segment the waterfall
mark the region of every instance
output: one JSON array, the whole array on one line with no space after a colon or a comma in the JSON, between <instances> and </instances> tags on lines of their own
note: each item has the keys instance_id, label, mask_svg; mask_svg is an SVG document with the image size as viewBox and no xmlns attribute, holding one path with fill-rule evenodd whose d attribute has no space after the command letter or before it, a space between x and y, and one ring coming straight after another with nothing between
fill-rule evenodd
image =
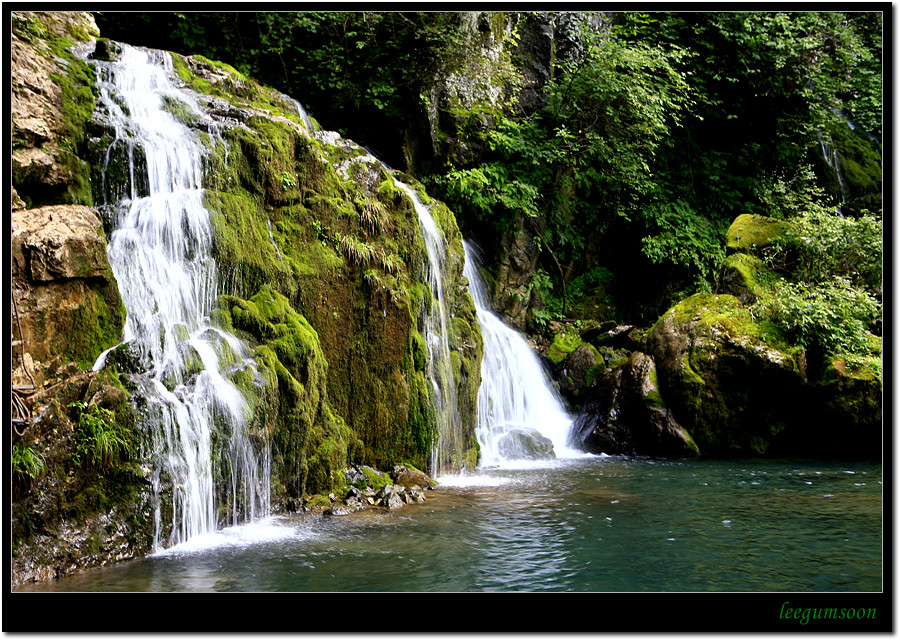
<instances>
[{"instance_id":1,"label":"waterfall","mask_svg":"<svg viewBox=\"0 0 900 640\"><path fill-rule=\"evenodd\" d=\"M568 447L569 432L572 421L551 385L539 359L524 337L505 323L491 310L478 269L480 262L473 246L465 241L465 261L464 275L468 279L470 291L474 299L484 345L484 353L481 369L481 384L478 395L476 436L481 450L480 466L485 467L518 460L579 456L583 454Z\"/></svg>"},{"instance_id":2,"label":"waterfall","mask_svg":"<svg viewBox=\"0 0 900 640\"><path fill-rule=\"evenodd\" d=\"M424 334L428 355L428 377L432 384L432 397L438 424L437 438L431 452L431 470L434 475L446 468L460 466L462 453L465 447L449 345L449 316L445 301L444 276L447 250L443 235L426 206L415 191L407 185L395 179L395 184L409 196L417 213L426 247L427 254L426 275L432 298L424 313Z\"/></svg>"},{"instance_id":3,"label":"waterfall","mask_svg":"<svg viewBox=\"0 0 900 640\"><path fill-rule=\"evenodd\" d=\"M229 368L254 367L246 346L234 336L210 324L209 318L218 290L209 214L203 205L202 175L205 150L198 136L170 112L173 104L200 116L200 108L191 96L175 87L170 54L123 45L116 62L98 62L99 111L115 132L104 166L105 209L113 227L108 239L108 256L127 311L124 341L145 374L138 377L144 404L140 418L152 441L149 465L156 493L156 547L180 543L198 535L214 532L222 522L232 524L268 515L270 454L267 441L255 442L248 432L249 407L243 395L228 379ZM171 519L171 533L162 541L165 518ZM95 370L105 365L106 353L96 363ZM217 497L217 484L225 489Z\"/></svg>"},{"instance_id":4,"label":"waterfall","mask_svg":"<svg viewBox=\"0 0 900 640\"><path fill-rule=\"evenodd\" d=\"M846 188L843 180L841 163L836 149L829 134L827 144L821 132L816 131L825 162L835 177L840 191L842 205L847 203L848 199Z\"/></svg>"}]
</instances>

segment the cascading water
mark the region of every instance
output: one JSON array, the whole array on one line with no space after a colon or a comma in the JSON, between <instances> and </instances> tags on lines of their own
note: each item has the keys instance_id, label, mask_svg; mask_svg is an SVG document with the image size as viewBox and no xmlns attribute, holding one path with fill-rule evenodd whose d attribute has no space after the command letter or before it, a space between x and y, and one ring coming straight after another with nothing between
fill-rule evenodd
<instances>
[{"instance_id":1,"label":"cascading water","mask_svg":"<svg viewBox=\"0 0 900 640\"><path fill-rule=\"evenodd\" d=\"M432 449L431 470L436 474L449 467L460 466L460 457L465 448L449 346L449 317L445 302L445 295L443 279L447 250L442 233L425 205L414 190L407 185L395 179L395 183L410 197L417 213L425 242L428 258L426 273L432 296L432 301L425 314L425 337L428 353L428 375L433 387L432 395L438 423L437 440Z\"/></svg>"},{"instance_id":2,"label":"cascading water","mask_svg":"<svg viewBox=\"0 0 900 640\"><path fill-rule=\"evenodd\" d=\"M97 62L100 109L116 133L104 166L105 208L112 221L107 253L127 311L124 341L145 374L137 377L147 406L141 419L150 432L153 450L149 464L157 494L157 548L216 531L222 517L230 525L268 515L270 452L266 441L254 441L247 430L249 406L240 392L228 379L226 367L253 367L245 345L234 336L211 325L208 318L218 291L209 214L203 205L202 170L205 150L195 133L163 108L174 101L200 116L200 108L191 96L173 85L172 61L168 53L123 46L116 62ZM161 495L171 487L171 513L163 514ZM126 167L119 185L112 175L111 164ZM171 533L162 541L164 526L163 517L171 517ZM94 369L102 367L108 354L103 354ZM227 487L217 496L216 484Z\"/></svg>"},{"instance_id":3,"label":"cascading water","mask_svg":"<svg viewBox=\"0 0 900 640\"><path fill-rule=\"evenodd\" d=\"M817 134L824 160L834 176L840 192L841 200L842 205L847 203L848 199L847 193L842 174L842 169L838 153L829 134L827 144L821 132L817 132Z\"/></svg>"},{"instance_id":4,"label":"cascading water","mask_svg":"<svg viewBox=\"0 0 900 640\"><path fill-rule=\"evenodd\" d=\"M493 466L519 460L531 460L544 458L582 456L582 452L568 448L568 438L572 421L550 384L538 357L522 335L508 326L491 310L478 269L479 260L473 247L465 241L465 261L464 276L469 280L469 290L473 297L484 344L484 353L481 370L481 384L478 395L476 436L481 450L480 467Z\"/></svg>"}]
</instances>

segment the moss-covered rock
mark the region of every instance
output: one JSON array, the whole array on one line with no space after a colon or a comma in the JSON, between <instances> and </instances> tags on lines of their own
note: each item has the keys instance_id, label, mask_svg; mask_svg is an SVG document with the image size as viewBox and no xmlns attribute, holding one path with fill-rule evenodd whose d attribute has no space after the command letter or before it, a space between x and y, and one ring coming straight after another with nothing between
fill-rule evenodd
<instances>
[{"instance_id":1,"label":"moss-covered rock","mask_svg":"<svg viewBox=\"0 0 900 640\"><path fill-rule=\"evenodd\" d=\"M331 491L342 478L338 472L344 468L351 434L341 419L334 415L328 403L327 388L327 363L316 332L301 314L292 308L287 298L270 287L265 286L248 300L226 295L220 297L220 320L252 342L260 375L248 377L239 368L231 377L254 409L255 423L253 428L267 433L273 444L273 482L283 494L275 496L279 500L299 500L305 494Z\"/></svg>"},{"instance_id":2,"label":"moss-covered rock","mask_svg":"<svg viewBox=\"0 0 900 640\"><path fill-rule=\"evenodd\" d=\"M712 455L763 454L785 437L782 433L789 425L796 425L804 413L798 399L806 385L805 354L801 348L789 345L773 325L755 322L746 308L732 295L695 294L666 312L647 335L647 346L657 365L661 392L679 423L688 430L702 453Z\"/></svg>"},{"instance_id":3,"label":"moss-covered rock","mask_svg":"<svg viewBox=\"0 0 900 640\"><path fill-rule=\"evenodd\" d=\"M837 152L841 180L839 184L834 184L832 190L845 209L860 212L864 210L875 212L882 210L882 158L879 152L880 146L876 147L871 140L842 123L833 127L830 138Z\"/></svg>"},{"instance_id":4,"label":"moss-covered rock","mask_svg":"<svg viewBox=\"0 0 900 640\"><path fill-rule=\"evenodd\" d=\"M726 233L727 249L731 251L750 253L768 246L782 238L789 226L787 222L769 217L751 214L742 214L737 217Z\"/></svg>"},{"instance_id":5,"label":"moss-covered rock","mask_svg":"<svg viewBox=\"0 0 900 640\"><path fill-rule=\"evenodd\" d=\"M762 259L747 253L735 253L725 258L722 270L722 280L723 292L733 295L744 305L750 305L765 294L765 280L770 277L768 269Z\"/></svg>"},{"instance_id":6,"label":"moss-covered rock","mask_svg":"<svg viewBox=\"0 0 900 640\"><path fill-rule=\"evenodd\" d=\"M12 585L55 578L77 571L142 556L152 551L154 528L151 479L141 457L149 437L138 428L134 409L118 375L108 369L97 373L80 373L45 386L24 399L29 414L35 417L29 425L19 427L13 435L12 510ZM98 430L115 434L114 447L98 449L100 440ZM16 464L27 457L38 464Z\"/></svg>"}]
</instances>

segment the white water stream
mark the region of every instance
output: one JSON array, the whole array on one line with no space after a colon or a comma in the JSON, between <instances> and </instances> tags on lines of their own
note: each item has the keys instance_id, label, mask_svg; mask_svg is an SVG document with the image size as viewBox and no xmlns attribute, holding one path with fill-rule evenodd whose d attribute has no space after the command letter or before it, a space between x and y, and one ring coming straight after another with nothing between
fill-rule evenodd
<instances>
[{"instance_id":1,"label":"white water stream","mask_svg":"<svg viewBox=\"0 0 900 640\"><path fill-rule=\"evenodd\" d=\"M443 235L427 207L411 187L395 179L395 183L410 197L417 213L425 242L428 259L426 275L432 294L432 301L425 314L425 337L428 353L428 377L433 387L432 395L438 423L437 441L432 448L431 470L435 474L448 467L459 467L459 456L465 449L449 344L449 332L450 320L445 302L444 278L447 250Z\"/></svg>"},{"instance_id":2,"label":"white water stream","mask_svg":"<svg viewBox=\"0 0 900 640\"><path fill-rule=\"evenodd\" d=\"M106 204L113 219L107 254L127 310L125 340L145 371L141 393L147 403L140 420L151 432L152 447L149 463L158 497L156 511L156 548L164 547L217 531L218 525L249 521L269 514L269 444L252 441L247 431L248 405L239 390L228 379L222 361L237 367L254 366L242 341L208 323L218 289L209 213L203 206L202 167L205 150L195 134L163 108L174 100L200 116L200 108L191 96L174 86L172 61L168 53L124 46L116 62L98 62L101 109L115 129L115 141L108 150L104 181L109 182L109 162L127 162L127 184L109 189L122 198ZM216 495L216 478L231 478L227 495ZM107 356L104 352L94 369L102 367Z\"/></svg>"},{"instance_id":3,"label":"white water stream","mask_svg":"<svg viewBox=\"0 0 900 640\"><path fill-rule=\"evenodd\" d=\"M525 461L536 461L556 457L582 457L585 453L569 448L568 439L572 421L552 386L538 357L523 335L510 327L492 311L478 270L480 261L473 247L466 241L464 274L469 282L469 288L474 300L484 345L484 355L481 368L482 378L478 396L476 436L481 450L480 467L520 465Z\"/></svg>"},{"instance_id":4,"label":"white water stream","mask_svg":"<svg viewBox=\"0 0 900 640\"><path fill-rule=\"evenodd\" d=\"M465 254L464 276L468 279L484 343L484 355L481 368L481 383L478 394L476 435L480 448L479 467L516 466L544 463L557 457L583 457L584 452L570 448L568 441L572 419L564 408L535 352L522 335L503 322L491 309L478 271L479 261L472 247L464 242ZM408 194L417 211L428 255L427 275L432 294L432 305L425 318L425 336L429 354L428 374L433 386L433 399L438 418L438 437L432 451L431 472L448 480L447 470L464 474L474 470L460 467L459 458L465 446L450 355L449 336L450 321L445 302L443 281L447 251L443 236L429 211L412 188L396 180L396 184Z\"/></svg>"}]
</instances>

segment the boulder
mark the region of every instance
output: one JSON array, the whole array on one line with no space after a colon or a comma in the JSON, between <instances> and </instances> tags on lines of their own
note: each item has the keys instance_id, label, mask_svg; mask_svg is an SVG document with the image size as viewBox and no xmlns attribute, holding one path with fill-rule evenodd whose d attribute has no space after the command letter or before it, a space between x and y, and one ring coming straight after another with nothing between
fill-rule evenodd
<instances>
[{"instance_id":1,"label":"boulder","mask_svg":"<svg viewBox=\"0 0 900 640\"><path fill-rule=\"evenodd\" d=\"M106 254L106 244L101 221L91 208L79 205L57 205L16 212L13 217L14 236L21 242L21 253L17 253L19 273L24 273L33 283L78 278L86 279L97 278L108 282L112 277Z\"/></svg>"},{"instance_id":2,"label":"boulder","mask_svg":"<svg viewBox=\"0 0 900 640\"><path fill-rule=\"evenodd\" d=\"M806 363L804 349L789 345L774 326L754 322L749 311L732 295L695 294L666 312L649 332L647 339L648 352L654 358L658 371L660 389L678 422L687 427L703 454L761 454L785 435L781 433L788 424L795 424L807 409L798 401L806 387Z\"/></svg>"},{"instance_id":3,"label":"boulder","mask_svg":"<svg viewBox=\"0 0 900 640\"><path fill-rule=\"evenodd\" d=\"M789 227L789 223L782 220L754 214L742 214L736 218L726 233L726 246L729 251L738 252L752 252L772 244L783 236Z\"/></svg>"},{"instance_id":4,"label":"boulder","mask_svg":"<svg viewBox=\"0 0 900 640\"><path fill-rule=\"evenodd\" d=\"M656 380L656 367L653 358L642 352L634 352L627 361L602 378L595 387L591 388L583 410L573 421L572 436L578 445L591 452L612 455L643 455L663 457L676 457L695 456L700 452L689 433L676 421L660 393Z\"/></svg>"},{"instance_id":5,"label":"boulder","mask_svg":"<svg viewBox=\"0 0 900 640\"><path fill-rule=\"evenodd\" d=\"M500 455L505 459L518 460L539 460L556 458L552 441L533 428L528 427L514 428L500 438L497 444Z\"/></svg>"},{"instance_id":6,"label":"boulder","mask_svg":"<svg viewBox=\"0 0 900 640\"><path fill-rule=\"evenodd\" d=\"M418 487L423 489L427 489L434 486L433 480L425 473L413 468L403 465L395 465L392 471L391 476L395 484L406 487Z\"/></svg>"},{"instance_id":7,"label":"boulder","mask_svg":"<svg viewBox=\"0 0 900 640\"><path fill-rule=\"evenodd\" d=\"M567 356L563 362L558 377L560 389L565 395L570 404L579 404L583 401L582 397L586 388L593 382L596 372L604 368L604 360L591 345L582 344Z\"/></svg>"},{"instance_id":8,"label":"boulder","mask_svg":"<svg viewBox=\"0 0 900 640\"><path fill-rule=\"evenodd\" d=\"M757 279L759 274L767 268L760 258L744 253L736 253L727 257L724 262L722 274L722 283L723 293L734 295L744 306L749 306L765 294Z\"/></svg>"}]
</instances>

